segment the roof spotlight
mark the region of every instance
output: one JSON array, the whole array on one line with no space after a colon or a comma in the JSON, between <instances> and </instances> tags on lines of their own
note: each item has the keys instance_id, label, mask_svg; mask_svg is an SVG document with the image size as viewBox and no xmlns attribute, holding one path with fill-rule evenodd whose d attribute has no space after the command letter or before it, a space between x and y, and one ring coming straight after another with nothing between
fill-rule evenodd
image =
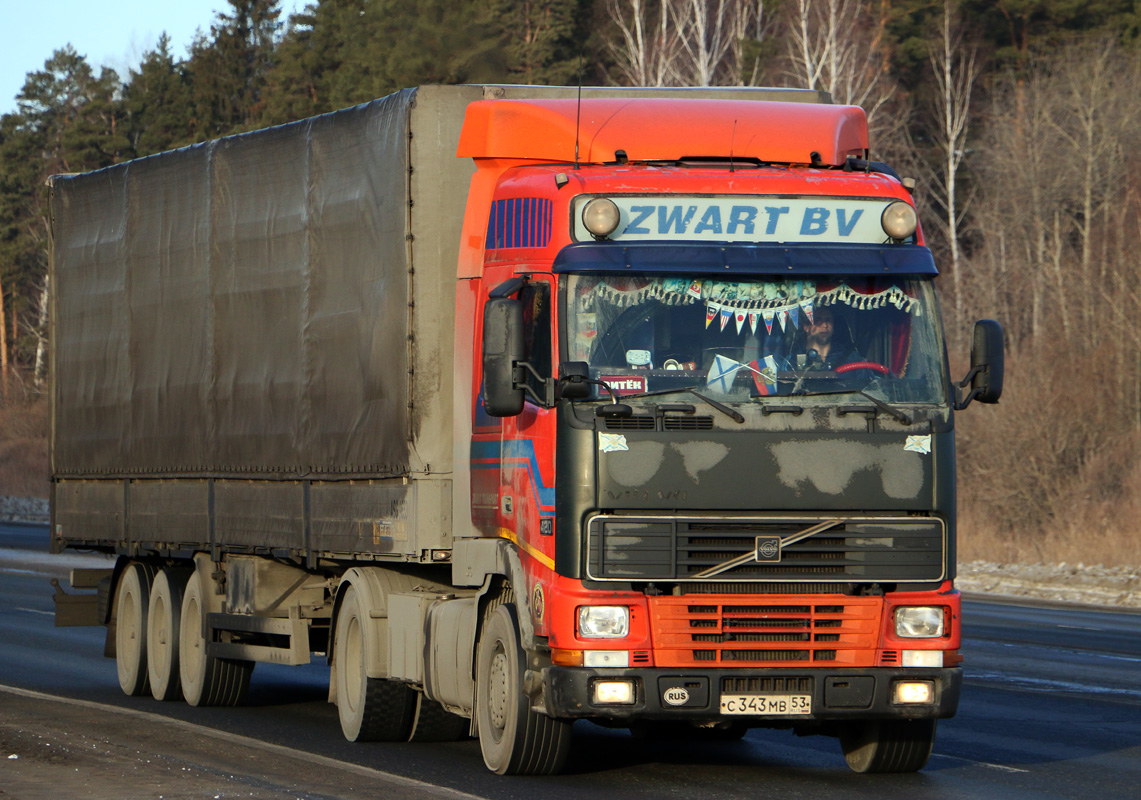
<instances>
[{"instance_id":1,"label":"roof spotlight","mask_svg":"<svg viewBox=\"0 0 1141 800\"><path fill-rule=\"evenodd\" d=\"M917 217L914 207L903 201L896 201L889 204L884 210L881 217L881 224L888 237L898 241L907 239L915 233L917 226Z\"/></svg>"},{"instance_id":2,"label":"roof spotlight","mask_svg":"<svg viewBox=\"0 0 1141 800\"><path fill-rule=\"evenodd\" d=\"M620 222L620 212L617 206L612 200L605 198L596 198L589 201L584 207L582 215L583 223L587 230L597 239L605 239L617 229Z\"/></svg>"}]
</instances>

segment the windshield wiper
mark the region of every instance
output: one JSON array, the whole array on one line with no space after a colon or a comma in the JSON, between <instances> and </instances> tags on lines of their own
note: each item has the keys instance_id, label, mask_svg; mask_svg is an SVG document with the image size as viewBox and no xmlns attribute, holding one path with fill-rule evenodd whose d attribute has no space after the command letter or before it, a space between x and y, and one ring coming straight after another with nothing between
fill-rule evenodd
<instances>
[{"instance_id":1,"label":"windshield wiper","mask_svg":"<svg viewBox=\"0 0 1141 800\"><path fill-rule=\"evenodd\" d=\"M914 422L909 415L897 408L861 389L850 389L804 392L798 395L789 396L817 396L841 394L858 394L870 400L876 408L886 413L904 425L910 425Z\"/></svg>"},{"instance_id":2,"label":"windshield wiper","mask_svg":"<svg viewBox=\"0 0 1141 800\"><path fill-rule=\"evenodd\" d=\"M731 408L698 392L699 386L692 386L624 396L623 400L629 400L661 396L681 392L685 392L693 395L740 424L745 422L743 415Z\"/></svg>"}]
</instances>

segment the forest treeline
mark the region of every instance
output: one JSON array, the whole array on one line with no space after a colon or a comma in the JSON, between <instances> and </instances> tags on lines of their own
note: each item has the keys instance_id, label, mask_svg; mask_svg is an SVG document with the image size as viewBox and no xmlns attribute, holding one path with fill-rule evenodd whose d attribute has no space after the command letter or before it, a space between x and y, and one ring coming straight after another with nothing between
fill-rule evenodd
<instances>
[{"instance_id":1,"label":"forest treeline","mask_svg":"<svg viewBox=\"0 0 1141 800\"><path fill-rule=\"evenodd\" d=\"M992 316L1007 331L1007 390L1001 405L960 414L961 551L969 557L1141 563L1141 545L1131 533L1141 508L1141 250L1141 136L1136 97L1141 90L1141 4L1127 0L621 0L318 0L286 19L277 0L228 0L228 6L185 48L164 37L124 75L93 66L65 42L26 78L15 112L0 117L0 386L42 392L48 330L46 179L51 174L85 171L204 140L330 111L418 84L472 82L610 85L767 85L827 89L837 102L859 104L869 112L873 155L918 180L916 195L928 240L940 266L948 347L959 375L964 372L973 319Z\"/></svg>"}]
</instances>

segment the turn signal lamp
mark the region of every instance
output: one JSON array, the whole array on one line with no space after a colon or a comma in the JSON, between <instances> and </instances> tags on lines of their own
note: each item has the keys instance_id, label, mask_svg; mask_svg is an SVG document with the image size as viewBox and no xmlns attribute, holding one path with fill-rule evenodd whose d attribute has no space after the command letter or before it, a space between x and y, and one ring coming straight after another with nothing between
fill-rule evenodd
<instances>
[{"instance_id":1,"label":"turn signal lamp","mask_svg":"<svg viewBox=\"0 0 1141 800\"><path fill-rule=\"evenodd\" d=\"M917 226L917 217L914 207L903 201L896 201L889 204L884 210L881 216L881 224L888 237L898 241L907 239L915 233Z\"/></svg>"},{"instance_id":2,"label":"turn signal lamp","mask_svg":"<svg viewBox=\"0 0 1141 800\"><path fill-rule=\"evenodd\" d=\"M613 201L606 198L596 198L589 201L584 207L582 216L584 225L591 235L598 239L604 239L616 230L620 222L620 212L617 206Z\"/></svg>"}]
</instances>

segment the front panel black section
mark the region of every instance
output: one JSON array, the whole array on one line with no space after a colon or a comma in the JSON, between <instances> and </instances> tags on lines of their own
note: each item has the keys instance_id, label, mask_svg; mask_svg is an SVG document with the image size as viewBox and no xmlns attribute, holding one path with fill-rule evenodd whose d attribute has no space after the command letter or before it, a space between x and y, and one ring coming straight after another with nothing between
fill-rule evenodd
<instances>
[{"instance_id":1,"label":"front panel black section","mask_svg":"<svg viewBox=\"0 0 1141 800\"><path fill-rule=\"evenodd\" d=\"M630 430L610 433L608 450L597 449L598 509L668 509L706 511L888 511L931 512L934 507L934 476L937 470L954 470L948 433L929 436L930 453L916 452L924 445L909 442L909 434L890 432L776 432L749 430L671 431Z\"/></svg>"},{"instance_id":2,"label":"front panel black section","mask_svg":"<svg viewBox=\"0 0 1141 800\"><path fill-rule=\"evenodd\" d=\"M959 704L963 676L961 668L924 669L879 667L854 669L830 668L715 669L678 671L674 669L593 669L552 667L544 672L544 700L547 712L558 719L595 718L628 723L645 720L685 720L691 722L740 722L752 727L811 726L832 721L862 719L940 719L954 717ZM811 694L812 714L760 716L728 715L720 713L721 697L735 694ZM614 680L631 678L635 685L635 703L628 705L593 704L591 688L596 679ZM932 682L935 701L927 704L895 704L892 687L899 680ZM678 685L689 689L693 683L709 689L705 692L698 691L685 704L672 705Z\"/></svg>"},{"instance_id":3,"label":"front panel black section","mask_svg":"<svg viewBox=\"0 0 1141 800\"><path fill-rule=\"evenodd\" d=\"M778 554L753 558L710 579L720 582L747 581L885 583L940 581L946 577L946 538L943 523L934 517L889 517L885 518L847 518L824 531L781 547ZM701 580L699 574L733 559L757 553L759 538L766 544L777 538L785 539L822 522L822 518L661 517L593 516L588 523L588 577L599 580L656 581Z\"/></svg>"}]
</instances>

